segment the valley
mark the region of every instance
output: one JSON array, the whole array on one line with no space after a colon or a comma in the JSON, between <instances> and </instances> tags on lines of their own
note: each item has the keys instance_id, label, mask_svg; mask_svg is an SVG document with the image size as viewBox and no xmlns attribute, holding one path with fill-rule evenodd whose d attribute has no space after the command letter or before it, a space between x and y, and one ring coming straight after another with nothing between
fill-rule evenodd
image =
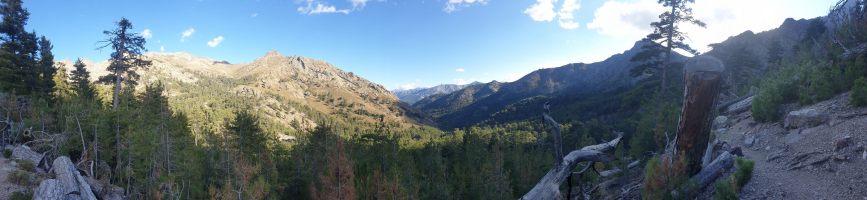
<instances>
[{"instance_id":1,"label":"valley","mask_svg":"<svg viewBox=\"0 0 867 200\"><path fill-rule=\"evenodd\" d=\"M352 1L331 5L329 1L281 2L298 6L289 18L283 11L247 13L242 20L231 13L252 4L234 4L219 15L201 11L213 2L179 2L165 12L179 21L204 20L207 28L182 28L179 39L168 39L157 30L176 29L152 22L161 17L135 12L134 17L105 20L103 16L69 16L97 19L103 28L66 35L56 34L57 23L46 23L43 16L62 21L41 4L8 0L0 1L0 152L0 199L548 199L867 199L867 135L862 131L867 125L867 14L865 0L841 0L821 15L808 18L782 18L757 32L747 26L724 25L739 32L701 47L691 37L707 42L702 27L718 31L713 23L739 17L732 14L708 18L707 5L741 15L747 6L723 6L688 0L648 1L638 7L623 7L618 10L652 15L620 16L641 19L643 37L595 62L581 62L574 57L553 67L537 67L512 79L493 78L526 63L557 60L560 54L589 54L628 40L602 29L600 22L573 23L579 1L548 2L560 10L544 15L547 1L540 0L519 14L530 17L534 26L511 20L519 36L483 25L465 24L463 9L481 7L480 12L503 9L499 1L448 1L442 9L446 17L423 22L431 29L383 25L422 19L412 13L402 13L399 18L378 16L383 1ZM98 57L71 43L79 39L97 43ZM186 19L174 8L213 18L234 16L233 20ZM587 5L599 12L635 2L605 2ZM522 30L556 20L557 31ZM479 32L447 35L435 27ZM424 6L391 2L390 6L417 9ZM451 78L455 84L415 87L429 83L446 83ZM653 5L665 10L633 11ZM46 36L38 35L32 27L45 28ZM426 17L441 16L421 8ZM601 20L609 15L593 14Z\"/></svg>"}]
</instances>

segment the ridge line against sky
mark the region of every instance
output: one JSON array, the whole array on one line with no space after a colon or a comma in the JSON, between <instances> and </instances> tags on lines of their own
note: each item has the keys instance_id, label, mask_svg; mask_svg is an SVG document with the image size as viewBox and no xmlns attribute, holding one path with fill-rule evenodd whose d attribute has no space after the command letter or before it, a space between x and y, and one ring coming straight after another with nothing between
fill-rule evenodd
<instances>
[{"instance_id":1,"label":"ridge line against sky","mask_svg":"<svg viewBox=\"0 0 867 200\"><path fill-rule=\"evenodd\" d=\"M440 84L464 84L476 81L513 81L536 69L557 67L570 63L599 61L628 49L636 41L651 31L650 25L664 9L653 0L436 0L407 1L385 0L260 0L240 1L218 0L168 0L111 2L79 0L63 1L28 1L23 5L32 13L27 28L47 37L53 42L57 59L72 59L80 57L98 61L107 59L110 50L96 50L97 42L104 39L101 31L113 29L113 23L123 17L130 19L136 31L148 39L147 48L152 52L188 52L195 55L237 63L247 63L274 49L286 55L296 55L320 59L392 89L434 86ZM693 6L696 17L708 23L707 30L688 26L683 29L690 34L689 43L701 51L708 51L707 45L748 30L759 32L778 27L787 18L812 18L824 15L837 0L697 0Z\"/></svg>"}]
</instances>

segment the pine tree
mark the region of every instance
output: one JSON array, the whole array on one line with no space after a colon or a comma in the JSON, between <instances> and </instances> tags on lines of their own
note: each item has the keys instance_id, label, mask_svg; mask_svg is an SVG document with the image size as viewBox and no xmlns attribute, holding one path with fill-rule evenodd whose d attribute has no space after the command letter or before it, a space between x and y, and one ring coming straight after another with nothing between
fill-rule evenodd
<instances>
[{"instance_id":1,"label":"pine tree","mask_svg":"<svg viewBox=\"0 0 867 200\"><path fill-rule=\"evenodd\" d=\"M29 16L29 12L23 8L21 0L0 0L0 11L3 16L2 24L0 22L0 35L3 42L0 46L4 51L4 58L10 63L4 63L3 71L12 72L4 77L4 87L22 94L29 94L36 89L38 75L34 69L35 63L33 59L36 55L37 50L36 37L34 33L30 33L25 30L25 26Z\"/></svg>"},{"instance_id":2,"label":"pine tree","mask_svg":"<svg viewBox=\"0 0 867 200\"><path fill-rule=\"evenodd\" d=\"M319 177L320 182L319 187L313 189L313 199L323 199L344 200L355 199L355 185L354 174L351 160L346 152L346 148L343 140L336 137L334 146L328 149L326 155L326 168Z\"/></svg>"},{"instance_id":3,"label":"pine tree","mask_svg":"<svg viewBox=\"0 0 867 200\"><path fill-rule=\"evenodd\" d=\"M266 138L263 131L260 126L258 116L246 110L243 110L236 113L235 119L226 125L227 132L232 135L232 137L236 139L237 143L237 147L241 154L249 157L251 160L256 161L260 159L262 154L266 153L265 148L266 142Z\"/></svg>"},{"instance_id":4,"label":"pine tree","mask_svg":"<svg viewBox=\"0 0 867 200\"><path fill-rule=\"evenodd\" d=\"M90 72L86 70L86 66L81 59L77 59L73 65L74 69L72 72L70 79L73 86L74 90L79 97L88 100L92 100L95 96L95 92L93 87L90 81Z\"/></svg>"},{"instance_id":5,"label":"pine tree","mask_svg":"<svg viewBox=\"0 0 867 200\"><path fill-rule=\"evenodd\" d=\"M65 64L61 63L57 63L57 69L58 73L55 73L52 78L52 82L56 84L51 94L54 98L64 99L68 98L72 96L73 89L69 82L69 77L67 73L66 74L66 69Z\"/></svg>"},{"instance_id":6,"label":"pine tree","mask_svg":"<svg viewBox=\"0 0 867 200\"><path fill-rule=\"evenodd\" d=\"M686 4L694 3L694 0L659 0L657 2L670 9L659 16L659 21L650 24L654 29L653 33L646 36L645 41L650 41L643 46L643 51L632 58L633 61L645 61L645 65L638 66L647 69L645 68L656 67L661 73L661 85L660 90L663 91L667 88L667 71L672 63L673 51L677 49L681 49L693 54L698 54L698 52L683 41L687 38L685 33L680 31L678 25L684 23L693 24L703 28L707 25L692 16L692 9ZM644 72L646 70L633 70L633 75L638 74L634 71L640 71ZM663 47L657 47L660 43Z\"/></svg>"},{"instance_id":7,"label":"pine tree","mask_svg":"<svg viewBox=\"0 0 867 200\"><path fill-rule=\"evenodd\" d=\"M133 25L126 18L122 18L117 23L117 28L113 30L109 30L102 32L108 37L107 40L101 42L105 44L101 48L110 48L115 51L111 54L110 63L106 70L111 73L99 78L99 83L109 84L113 84L112 110L117 110L119 105L119 96L121 92L123 82L128 83L133 89L139 75L134 71L138 68L142 68L150 66L151 62L143 58L142 53L147 50L144 46L146 42L145 38L132 31Z\"/></svg>"},{"instance_id":8,"label":"pine tree","mask_svg":"<svg viewBox=\"0 0 867 200\"><path fill-rule=\"evenodd\" d=\"M39 54L40 54L38 62L36 66L37 76L39 77L38 82L39 82L38 87L39 87L38 92L41 94L51 94L53 91L56 83L53 78L57 70L54 66L54 56L52 52L53 46L49 40L45 36L41 36L38 41L39 47Z\"/></svg>"}]
</instances>

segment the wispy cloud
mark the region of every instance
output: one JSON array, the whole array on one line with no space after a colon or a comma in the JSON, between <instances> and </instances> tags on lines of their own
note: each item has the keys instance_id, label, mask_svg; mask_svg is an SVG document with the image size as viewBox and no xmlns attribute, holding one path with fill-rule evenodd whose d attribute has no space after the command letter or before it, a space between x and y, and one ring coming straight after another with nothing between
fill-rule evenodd
<instances>
[{"instance_id":1,"label":"wispy cloud","mask_svg":"<svg viewBox=\"0 0 867 200\"><path fill-rule=\"evenodd\" d=\"M454 70L457 72L463 72L466 70L463 68L458 68Z\"/></svg>"},{"instance_id":2,"label":"wispy cloud","mask_svg":"<svg viewBox=\"0 0 867 200\"><path fill-rule=\"evenodd\" d=\"M357 8L361 8L365 7L367 3L370 0L350 0L351 3L353 7L353 9Z\"/></svg>"},{"instance_id":3,"label":"wispy cloud","mask_svg":"<svg viewBox=\"0 0 867 200\"><path fill-rule=\"evenodd\" d=\"M448 0L444 9L445 12L450 13L458 10L463 7L467 7L475 5L483 5L487 4L488 0Z\"/></svg>"},{"instance_id":4,"label":"wispy cloud","mask_svg":"<svg viewBox=\"0 0 867 200\"><path fill-rule=\"evenodd\" d=\"M328 14L335 13L348 14L352 11L348 9L338 9L334 6L323 3L316 0L307 0L305 6L301 6L297 8L297 11L302 14L310 15L321 14Z\"/></svg>"},{"instance_id":5,"label":"wispy cloud","mask_svg":"<svg viewBox=\"0 0 867 200\"><path fill-rule=\"evenodd\" d=\"M575 29L579 27L579 23L575 22L574 19L575 18L574 13L576 11L581 7L576 0L565 0L562 5L560 10L558 13L558 21L561 28L568 29Z\"/></svg>"},{"instance_id":6,"label":"wispy cloud","mask_svg":"<svg viewBox=\"0 0 867 200\"><path fill-rule=\"evenodd\" d=\"M254 18L258 16L260 14L258 13L253 13L249 16L252 18Z\"/></svg>"},{"instance_id":7,"label":"wispy cloud","mask_svg":"<svg viewBox=\"0 0 867 200\"><path fill-rule=\"evenodd\" d=\"M224 37L223 36L219 36L215 38L214 38L208 42L207 43L208 46L212 48L216 47L220 44L221 44L224 39Z\"/></svg>"},{"instance_id":8,"label":"wispy cloud","mask_svg":"<svg viewBox=\"0 0 867 200\"><path fill-rule=\"evenodd\" d=\"M189 28L181 33L181 37L180 41L183 42L185 42L186 39L190 37L195 33L195 29L193 28Z\"/></svg>"},{"instance_id":9,"label":"wispy cloud","mask_svg":"<svg viewBox=\"0 0 867 200\"><path fill-rule=\"evenodd\" d=\"M165 49L163 45L161 45L160 48L160 52L165 52Z\"/></svg>"},{"instance_id":10,"label":"wispy cloud","mask_svg":"<svg viewBox=\"0 0 867 200\"><path fill-rule=\"evenodd\" d=\"M143 38L148 39L152 38L152 31L149 29L144 29L141 33L141 34Z\"/></svg>"}]
</instances>

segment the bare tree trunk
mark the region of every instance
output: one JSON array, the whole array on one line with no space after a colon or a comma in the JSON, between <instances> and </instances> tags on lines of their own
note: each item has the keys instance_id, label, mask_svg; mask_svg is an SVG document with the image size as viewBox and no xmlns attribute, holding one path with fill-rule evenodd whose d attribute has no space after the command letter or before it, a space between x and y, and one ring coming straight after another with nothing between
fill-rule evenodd
<instances>
[{"instance_id":1,"label":"bare tree trunk","mask_svg":"<svg viewBox=\"0 0 867 200\"><path fill-rule=\"evenodd\" d=\"M686 82L682 110L678 126L678 132L675 155L679 155L686 156L687 166L686 165L688 175L693 175L697 173L701 170L701 163L704 152L708 143L714 107L717 99L722 81L723 64L718 59L708 56L698 56L689 60L686 65L684 74Z\"/></svg>"},{"instance_id":2,"label":"bare tree trunk","mask_svg":"<svg viewBox=\"0 0 867 200\"><path fill-rule=\"evenodd\" d=\"M551 126L552 126L552 130L553 150L556 163L554 164L560 165L563 160L563 150L562 146L561 127L552 117L548 115L547 110L546 113L543 113L543 117L547 123Z\"/></svg>"},{"instance_id":3,"label":"bare tree trunk","mask_svg":"<svg viewBox=\"0 0 867 200\"><path fill-rule=\"evenodd\" d=\"M674 28L675 20L673 20L675 16L676 6L673 1L671 3L671 12L669 18L671 19L669 23L667 40L666 49L667 47L666 56L666 60L663 64L662 68L662 72L660 92L661 93L660 97L666 97L665 93L667 85L667 71L671 62L672 53L673 49L673 40Z\"/></svg>"}]
</instances>

